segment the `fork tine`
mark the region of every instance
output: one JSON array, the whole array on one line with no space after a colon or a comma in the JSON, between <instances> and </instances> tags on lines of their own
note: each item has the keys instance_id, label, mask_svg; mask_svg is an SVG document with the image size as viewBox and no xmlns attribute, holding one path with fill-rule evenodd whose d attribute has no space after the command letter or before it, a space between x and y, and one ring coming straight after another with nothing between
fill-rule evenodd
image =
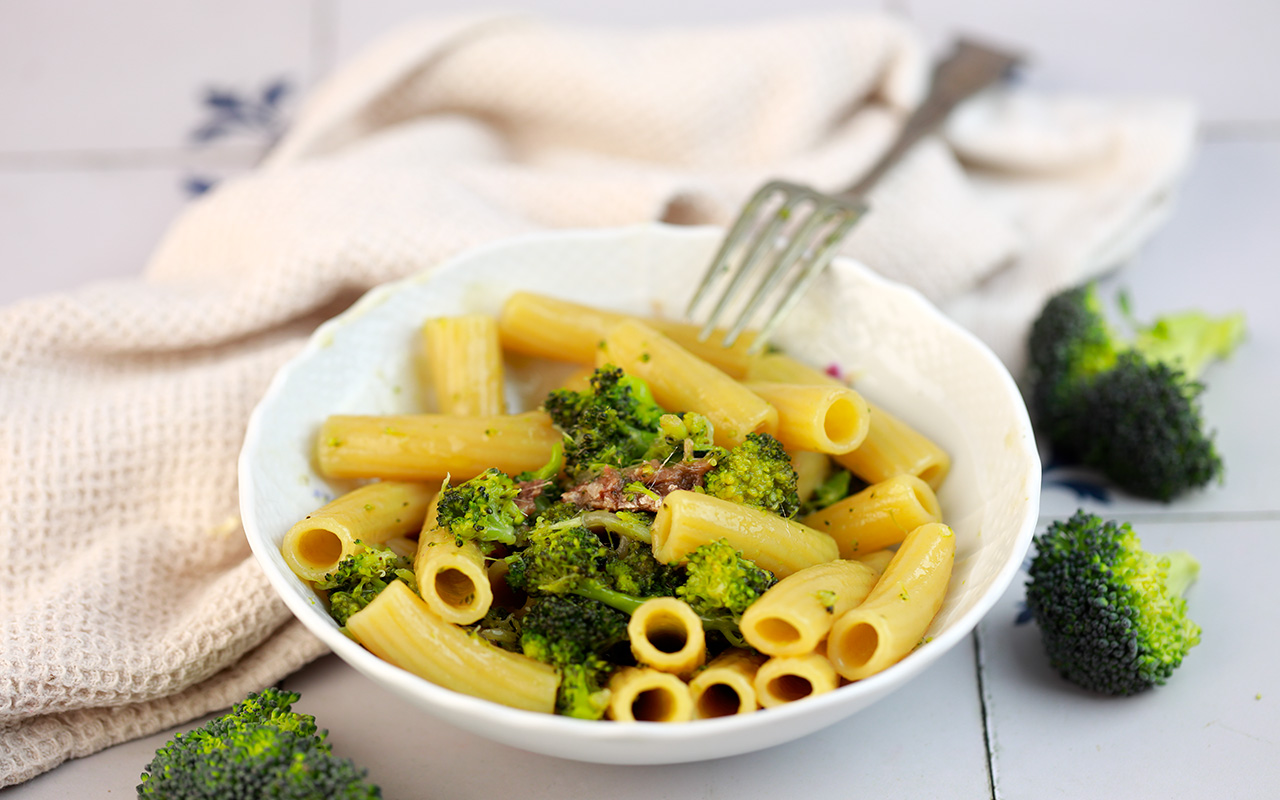
<instances>
[{"instance_id":1,"label":"fork tine","mask_svg":"<svg viewBox=\"0 0 1280 800\"><path fill-rule=\"evenodd\" d=\"M704 274L701 282L686 307L685 316L690 317L705 298L719 277L730 268L730 259L743 237L749 234L760 208L770 196L780 190L779 182L770 182L758 189L746 203L733 225L726 234L709 268Z\"/></svg>"},{"instance_id":2,"label":"fork tine","mask_svg":"<svg viewBox=\"0 0 1280 800\"><path fill-rule=\"evenodd\" d=\"M783 192L782 204L757 231L746 248L742 259L735 270L729 285L723 291L705 323L700 335L704 340L711 335L725 310L747 285L751 277L757 270L758 266L771 248L780 228L787 222L794 209L795 198Z\"/></svg>"}]
</instances>

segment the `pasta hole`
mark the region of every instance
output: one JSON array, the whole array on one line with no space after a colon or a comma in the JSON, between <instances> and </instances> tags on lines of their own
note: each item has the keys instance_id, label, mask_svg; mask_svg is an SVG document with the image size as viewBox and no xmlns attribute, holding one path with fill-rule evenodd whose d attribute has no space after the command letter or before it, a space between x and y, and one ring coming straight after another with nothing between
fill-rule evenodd
<instances>
[{"instance_id":1,"label":"pasta hole","mask_svg":"<svg viewBox=\"0 0 1280 800\"><path fill-rule=\"evenodd\" d=\"M796 627L784 619L777 617L765 617L756 624L756 631L759 636L771 642L778 644L790 644L799 640L800 634Z\"/></svg>"},{"instance_id":2,"label":"pasta hole","mask_svg":"<svg viewBox=\"0 0 1280 800\"><path fill-rule=\"evenodd\" d=\"M945 473L945 465L938 462L932 462L919 473L918 477L926 484L932 486L942 478ZM922 506L935 516L940 516L935 501L931 498L926 498L917 490L917 497Z\"/></svg>"},{"instance_id":3,"label":"pasta hole","mask_svg":"<svg viewBox=\"0 0 1280 800\"><path fill-rule=\"evenodd\" d=\"M476 593L476 587L474 581L460 570L453 568L444 568L435 573L434 587L437 594L446 604L456 607L468 607L475 601Z\"/></svg>"},{"instance_id":4,"label":"pasta hole","mask_svg":"<svg viewBox=\"0 0 1280 800\"><path fill-rule=\"evenodd\" d=\"M700 717L707 718L729 716L737 714L741 708L742 700L738 692L728 685L723 683L715 683L707 687L698 698L696 706Z\"/></svg>"},{"instance_id":5,"label":"pasta hole","mask_svg":"<svg viewBox=\"0 0 1280 800\"><path fill-rule=\"evenodd\" d=\"M644 630L645 637L656 650L668 654L679 653L688 645L689 641L686 629L680 620L668 615L655 615Z\"/></svg>"},{"instance_id":6,"label":"pasta hole","mask_svg":"<svg viewBox=\"0 0 1280 800\"><path fill-rule=\"evenodd\" d=\"M839 641L828 644L838 648L840 660L849 667L861 667L869 662L879 647L879 636L876 627L866 622L860 622L851 626L839 637Z\"/></svg>"},{"instance_id":7,"label":"pasta hole","mask_svg":"<svg viewBox=\"0 0 1280 800\"><path fill-rule=\"evenodd\" d=\"M636 721L653 721L657 722L669 720L674 715L675 703L670 693L664 689L654 688L641 691L632 702L631 707L632 715Z\"/></svg>"},{"instance_id":8,"label":"pasta hole","mask_svg":"<svg viewBox=\"0 0 1280 800\"><path fill-rule=\"evenodd\" d=\"M772 696L783 702L793 702L809 696L813 693L813 684L807 679L795 674L785 674L772 679L768 685L768 690Z\"/></svg>"},{"instance_id":9,"label":"pasta hole","mask_svg":"<svg viewBox=\"0 0 1280 800\"><path fill-rule=\"evenodd\" d=\"M838 445L852 442L860 430L862 421L856 404L846 398L842 397L836 399L828 409L824 419L824 433L830 441Z\"/></svg>"},{"instance_id":10,"label":"pasta hole","mask_svg":"<svg viewBox=\"0 0 1280 800\"><path fill-rule=\"evenodd\" d=\"M313 567L328 570L337 564L342 557L343 551L343 543L339 536L329 530L318 528L305 531L298 535L296 552L300 560Z\"/></svg>"}]
</instances>

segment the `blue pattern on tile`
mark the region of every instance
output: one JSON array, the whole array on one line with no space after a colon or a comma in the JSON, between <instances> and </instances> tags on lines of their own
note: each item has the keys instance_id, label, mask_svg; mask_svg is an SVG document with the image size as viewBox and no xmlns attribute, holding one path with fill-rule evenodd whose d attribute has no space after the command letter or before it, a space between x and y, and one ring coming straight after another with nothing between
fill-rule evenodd
<instances>
[{"instance_id":1,"label":"blue pattern on tile","mask_svg":"<svg viewBox=\"0 0 1280 800\"><path fill-rule=\"evenodd\" d=\"M263 154L277 141L287 126L286 101L293 91L290 81L283 77L266 82L256 94L215 87L207 87L200 102L207 117L190 133L191 145L203 146L232 135L238 135L259 142ZM191 175L184 179L182 188L186 195L193 198L205 194L217 183L217 179L207 175Z\"/></svg>"}]
</instances>

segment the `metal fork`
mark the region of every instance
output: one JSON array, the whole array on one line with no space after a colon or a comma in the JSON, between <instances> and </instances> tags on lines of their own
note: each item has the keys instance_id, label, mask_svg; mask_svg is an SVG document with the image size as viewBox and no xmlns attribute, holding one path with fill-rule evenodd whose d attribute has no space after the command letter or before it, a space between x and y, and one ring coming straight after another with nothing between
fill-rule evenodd
<instances>
[{"instance_id":1,"label":"metal fork","mask_svg":"<svg viewBox=\"0 0 1280 800\"><path fill-rule=\"evenodd\" d=\"M936 66L929 94L906 122L893 144L860 180L840 192L829 194L798 184L780 180L767 183L747 201L725 238L686 309L686 318L693 319L698 308L711 294L713 288L725 284L700 333L701 340L709 338L730 306L754 280L754 292L747 297L725 337L724 346L731 346L788 274L795 273L748 348L748 353L762 350L771 334L833 257L845 237L870 207L865 195L920 139L938 129L956 105L1009 73L1021 57L971 40L959 39L952 54Z\"/></svg>"}]
</instances>

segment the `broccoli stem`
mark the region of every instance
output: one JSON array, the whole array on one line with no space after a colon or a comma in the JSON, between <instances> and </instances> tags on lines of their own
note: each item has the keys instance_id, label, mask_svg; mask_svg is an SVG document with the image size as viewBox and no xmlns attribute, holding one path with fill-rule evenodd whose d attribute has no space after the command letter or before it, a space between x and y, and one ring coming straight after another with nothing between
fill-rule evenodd
<instances>
[{"instance_id":1,"label":"broccoli stem","mask_svg":"<svg viewBox=\"0 0 1280 800\"><path fill-rule=\"evenodd\" d=\"M614 590L595 582L585 581L580 583L574 588L573 593L586 598L595 600L631 616L646 601L653 598L637 597ZM713 617L698 613L703 628L708 631L719 631L733 646L742 646L745 642L735 622L727 617Z\"/></svg>"},{"instance_id":2,"label":"broccoli stem","mask_svg":"<svg viewBox=\"0 0 1280 800\"><path fill-rule=\"evenodd\" d=\"M603 529L610 533L619 535L632 540L646 544L652 544L651 527L634 519L624 518L613 512L598 510L586 512L579 520L580 524L590 530Z\"/></svg>"},{"instance_id":3,"label":"broccoli stem","mask_svg":"<svg viewBox=\"0 0 1280 800\"><path fill-rule=\"evenodd\" d=\"M1178 551L1165 554L1162 558L1168 560L1168 566L1166 570L1165 585L1171 596L1181 597L1196 580L1200 570L1199 562L1187 551Z\"/></svg>"}]
</instances>

